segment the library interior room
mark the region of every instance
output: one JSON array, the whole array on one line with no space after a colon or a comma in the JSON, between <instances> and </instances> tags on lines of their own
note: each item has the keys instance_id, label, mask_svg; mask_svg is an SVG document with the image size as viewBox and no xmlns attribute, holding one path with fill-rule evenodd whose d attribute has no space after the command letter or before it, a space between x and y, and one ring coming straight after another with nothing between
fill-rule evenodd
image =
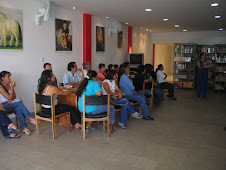
<instances>
[{"instance_id":1,"label":"library interior room","mask_svg":"<svg viewBox=\"0 0 226 170\"><path fill-rule=\"evenodd\" d=\"M0 143L0 169L4 170L25 169L48 170L91 169L108 169L187 170L226 170L226 0L220 0L88 0L2 0L0 4Z\"/></svg>"}]
</instances>

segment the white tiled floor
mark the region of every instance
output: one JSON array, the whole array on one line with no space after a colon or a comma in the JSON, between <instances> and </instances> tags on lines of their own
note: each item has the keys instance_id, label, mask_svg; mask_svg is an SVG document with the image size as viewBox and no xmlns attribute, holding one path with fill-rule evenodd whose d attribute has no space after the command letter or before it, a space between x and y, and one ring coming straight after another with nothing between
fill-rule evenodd
<instances>
[{"instance_id":1,"label":"white tiled floor","mask_svg":"<svg viewBox=\"0 0 226 170\"><path fill-rule=\"evenodd\" d=\"M194 90L179 90L176 90L177 101L171 101L165 97L160 107L154 109L151 113L156 120L152 121L132 119L128 121L127 129L119 129L108 138L106 134L102 129L102 125L93 124L98 128L93 132L89 132L86 140L82 140L82 132L74 131L68 134L64 128L57 131L57 140L52 140L50 124L41 127L41 133L38 137L35 132L35 126L29 125L33 133L31 136L22 135L21 139L11 140L7 140L0 135L0 169L97 169L174 169L197 169L201 170L212 169L223 170L226 166L226 133L223 129L226 124L226 93L219 93L209 92L206 100L196 98Z\"/></svg>"}]
</instances>

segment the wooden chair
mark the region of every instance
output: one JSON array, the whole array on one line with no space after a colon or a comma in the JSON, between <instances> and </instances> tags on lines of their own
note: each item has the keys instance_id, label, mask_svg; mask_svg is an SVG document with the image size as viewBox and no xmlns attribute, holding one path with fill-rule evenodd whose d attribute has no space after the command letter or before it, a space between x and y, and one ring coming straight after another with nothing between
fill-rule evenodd
<instances>
[{"instance_id":1,"label":"wooden chair","mask_svg":"<svg viewBox=\"0 0 226 170\"><path fill-rule=\"evenodd\" d=\"M154 96L153 91L154 87L152 82L151 93L152 94L145 94L145 90L146 82L144 82L143 83L143 94L146 98L147 102L146 100L146 103L149 104L149 110L151 110L154 106ZM149 82L147 82L147 83L151 83Z\"/></svg>"},{"instance_id":2,"label":"wooden chair","mask_svg":"<svg viewBox=\"0 0 226 170\"><path fill-rule=\"evenodd\" d=\"M4 113L8 116L14 114L16 119L16 124L19 129L18 118L18 117L16 113L14 112L6 112Z\"/></svg>"},{"instance_id":3,"label":"wooden chair","mask_svg":"<svg viewBox=\"0 0 226 170\"><path fill-rule=\"evenodd\" d=\"M40 134L39 126L47 122L51 122L52 124L52 135L54 140L56 137L56 129L63 127L65 127L65 124L67 124L68 130L69 133L70 131L70 112L66 112L58 115L55 114L55 108L53 95L49 96L46 96L34 93L33 95L34 99L35 118L36 120L36 130L37 134ZM42 112L41 109L41 104L50 105L51 107L51 114L47 114ZM67 116L67 120L69 120L64 124L62 124L57 126L55 120L56 122L56 119L66 115ZM37 103L39 106L39 111L37 108ZM42 121L42 122L40 121L41 119Z\"/></svg>"},{"instance_id":4,"label":"wooden chair","mask_svg":"<svg viewBox=\"0 0 226 170\"><path fill-rule=\"evenodd\" d=\"M110 105L110 95L96 96L87 96L83 95L83 106L82 121L83 139L87 138L86 137L85 133L86 131L86 124L84 123L91 121L103 121L103 130L105 130L105 122L107 122L107 131L108 137L110 133L109 130L109 123ZM107 103L107 112L104 112L99 114L93 115L89 114L85 114L85 105L106 105Z\"/></svg>"}]
</instances>

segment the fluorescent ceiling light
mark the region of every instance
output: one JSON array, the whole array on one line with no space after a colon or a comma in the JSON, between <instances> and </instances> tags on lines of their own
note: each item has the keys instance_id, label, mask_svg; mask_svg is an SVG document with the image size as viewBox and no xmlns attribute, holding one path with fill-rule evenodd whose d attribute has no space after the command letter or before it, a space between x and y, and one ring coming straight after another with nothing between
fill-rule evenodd
<instances>
[{"instance_id":1,"label":"fluorescent ceiling light","mask_svg":"<svg viewBox=\"0 0 226 170\"><path fill-rule=\"evenodd\" d=\"M214 7L218 6L220 4L218 3L212 3L211 6Z\"/></svg>"},{"instance_id":2,"label":"fluorescent ceiling light","mask_svg":"<svg viewBox=\"0 0 226 170\"><path fill-rule=\"evenodd\" d=\"M187 32L187 30L185 29L182 31Z\"/></svg>"},{"instance_id":3,"label":"fluorescent ceiling light","mask_svg":"<svg viewBox=\"0 0 226 170\"><path fill-rule=\"evenodd\" d=\"M164 19L162 20L164 21L168 21L168 19L166 18Z\"/></svg>"},{"instance_id":4,"label":"fluorescent ceiling light","mask_svg":"<svg viewBox=\"0 0 226 170\"><path fill-rule=\"evenodd\" d=\"M107 17L106 17L107 19L109 18Z\"/></svg>"},{"instance_id":5,"label":"fluorescent ceiling light","mask_svg":"<svg viewBox=\"0 0 226 170\"><path fill-rule=\"evenodd\" d=\"M148 12L152 11L152 9L145 9L146 12Z\"/></svg>"},{"instance_id":6,"label":"fluorescent ceiling light","mask_svg":"<svg viewBox=\"0 0 226 170\"><path fill-rule=\"evenodd\" d=\"M219 31L223 31L223 28L220 28Z\"/></svg>"},{"instance_id":7,"label":"fluorescent ceiling light","mask_svg":"<svg viewBox=\"0 0 226 170\"><path fill-rule=\"evenodd\" d=\"M221 18L221 17L222 16L219 15L215 16L216 19Z\"/></svg>"},{"instance_id":8,"label":"fluorescent ceiling light","mask_svg":"<svg viewBox=\"0 0 226 170\"><path fill-rule=\"evenodd\" d=\"M175 27L179 27L179 25L175 25Z\"/></svg>"},{"instance_id":9,"label":"fluorescent ceiling light","mask_svg":"<svg viewBox=\"0 0 226 170\"><path fill-rule=\"evenodd\" d=\"M75 7L72 8L75 9Z\"/></svg>"}]
</instances>

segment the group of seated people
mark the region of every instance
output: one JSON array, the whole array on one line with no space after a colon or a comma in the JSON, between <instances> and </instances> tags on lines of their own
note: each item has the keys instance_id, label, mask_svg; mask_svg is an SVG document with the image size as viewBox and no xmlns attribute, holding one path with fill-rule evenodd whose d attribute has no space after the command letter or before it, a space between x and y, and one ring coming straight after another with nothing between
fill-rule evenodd
<instances>
[{"instance_id":1,"label":"group of seated people","mask_svg":"<svg viewBox=\"0 0 226 170\"><path fill-rule=\"evenodd\" d=\"M146 98L143 92L143 83L146 82L144 93L147 94L151 94L152 83L153 84L154 102L155 106L159 106L163 96L163 89L168 89L169 94L167 95L170 99L175 100L174 93L174 86L166 81L166 74L163 73L164 67L160 64L155 73L152 64L140 65L137 69L134 79L130 78L130 66L129 62L125 62L120 65L121 66L110 64L106 70L104 63L99 64L99 72L92 70L89 62L83 62L83 69L78 69L75 62L70 62L68 65L68 72L63 75L63 85L70 85L74 86L65 92L64 87L58 87L56 78L54 74L50 63L44 63L44 69L38 82L38 93L44 95L49 96L54 95L55 111L56 115L65 112L70 112L72 128L77 130L81 130L81 112L83 112L83 103L82 95L88 96L97 95L95 96L107 95L111 96L109 128L110 133L115 131L115 106L121 106L121 115L120 120L117 125L122 128L126 128L127 113L131 115L134 118L149 120L155 120L151 116L146 102ZM24 118L29 118L29 123L36 125L36 120L31 115L21 100L16 97L14 88L17 84L11 80L11 73L3 70L0 74L0 124L3 135L7 138L19 138L21 135L16 134L19 130L9 119L4 112L14 111L17 114L22 130L26 135L30 135L31 133ZM58 104L57 95L68 95L71 93L76 93L78 100L78 108L64 104ZM103 112L107 112L107 105L86 105L85 108L86 114L98 114ZM141 110L141 114L137 112L131 104L131 100L139 103ZM42 105L42 113L51 114L51 106L47 105ZM88 131L96 130L92 126L92 122L88 122L85 129Z\"/></svg>"}]
</instances>

